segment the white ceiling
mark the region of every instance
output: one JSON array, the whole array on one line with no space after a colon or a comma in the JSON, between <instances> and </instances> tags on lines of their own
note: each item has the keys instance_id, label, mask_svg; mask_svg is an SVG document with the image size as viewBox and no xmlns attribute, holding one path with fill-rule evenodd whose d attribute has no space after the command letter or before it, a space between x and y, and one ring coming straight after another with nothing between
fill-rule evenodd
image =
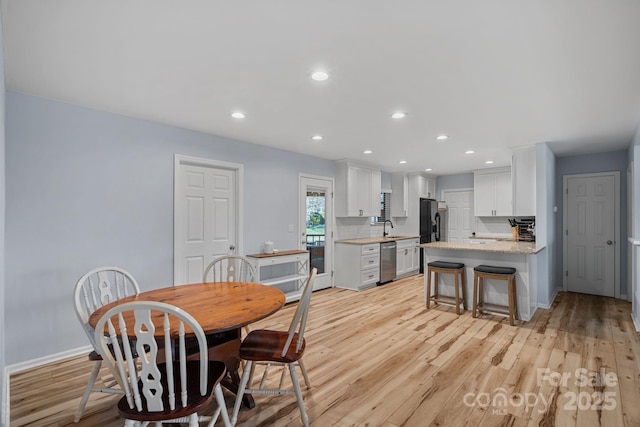
<instances>
[{"instance_id":1,"label":"white ceiling","mask_svg":"<svg viewBox=\"0 0 640 427\"><path fill-rule=\"evenodd\" d=\"M640 121L640 2L636 0L396 0L246 0L224 1L126 0L2 0L6 89L330 159L350 158L365 161L388 171L420 171L431 167L435 176L485 168L484 160L494 160L493 167L510 164L510 148L547 142L558 156L626 149ZM309 74L320 67L330 73L330 80L315 83ZM408 114L404 120L392 120L389 115L398 109ZM247 117L240 121L229 116L233 110L242 110ZM450 137L445 143L434 140L442 132ZM315 133L325 136L321 142L310 140ZM477 154L464 155L469 148Z\"/></svg>"}]
</instances>

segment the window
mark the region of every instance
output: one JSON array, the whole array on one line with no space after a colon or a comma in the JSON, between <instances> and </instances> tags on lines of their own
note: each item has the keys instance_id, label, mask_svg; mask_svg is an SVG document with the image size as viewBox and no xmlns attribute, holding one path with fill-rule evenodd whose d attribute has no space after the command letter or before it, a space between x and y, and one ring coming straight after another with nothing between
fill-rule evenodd
<instances>
[{"instance_id":1,"label":"window","mask_svg":"<svg viewBox=\"0 0 640 427\"><path fill-rule=\"evenodd\" d=\"M380 195L380 215L378 216L371 217L371 223L381 223L387 220L391 220L391 193L387 192L382 192Z\"/></svg>"}]
</instances>

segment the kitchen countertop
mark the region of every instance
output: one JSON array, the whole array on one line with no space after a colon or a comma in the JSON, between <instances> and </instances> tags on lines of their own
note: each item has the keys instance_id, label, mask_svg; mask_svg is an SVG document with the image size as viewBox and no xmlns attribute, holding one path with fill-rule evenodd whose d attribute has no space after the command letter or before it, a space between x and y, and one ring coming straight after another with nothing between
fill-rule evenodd
<instances>
[{"instance_id":1,"label":"kitchen countertop","mask_svg":"<svg viewBox=\"0 0 640 427\"><path fill-rule=\"evenodd\" d=\"M429 249L438 249L464 251L470 251L493 252L509 254L535 254L542 250L545 246L536 246L535 242L498 241L497 241L484 243L441 242L426 243L419 245L419 247Z\"/></svg>"},{"instance_id":2,"label":"kitchen countertop","mask_svg":"<svg viewBox=\"0 0 640 427\"><path fill-rule=\"evenodd\" d=\"M419 236L393 236L391 237L376 237L364 238L350 239L336 240L335 243L355 244L360 245L373 244L377 243L381 243L400 240L415 239L419 239Z\"/></svg>"}]
</instances>

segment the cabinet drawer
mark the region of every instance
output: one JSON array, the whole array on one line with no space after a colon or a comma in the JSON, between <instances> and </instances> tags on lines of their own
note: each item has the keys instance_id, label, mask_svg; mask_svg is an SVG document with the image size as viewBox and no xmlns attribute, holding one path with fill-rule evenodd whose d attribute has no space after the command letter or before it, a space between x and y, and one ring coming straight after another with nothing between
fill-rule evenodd
<instances>
[{"instance_id":1,"label":"cabinet drawer","mask_svg":"<svg viewBox=\"0 0 640 427\"><path fill-rule=\"evenodd\" d=\"M377 283L379 280L379 269L377 268L373 268L371 269L363 270L361 273L361 287Z\"/></svg>"},{"instance_id":2,"label":"cabinet drawer","mask_svg":"<svg viewBox=\"0 0 640 427\"><path fill-rule=\"evenodd\" d=\"M400 249L410 248L412 249L419 244L419 239L403 239L405 240L401 240L397 241L397 248Z\"/></svg>"},{"instance_id":3,"label":"cabinet drawer","mask_svg":"<svg viewBox=\"0 0 640 427\"><path fill-rule=\"evenodd\" d=\"M364 255L368 254L379 253L380 251L380 244L378 243L374 243L376 244L372 244L362 245L362 254Z\"/></svg>"},{"instance_id":4,"label":"cabinet drawer","mask_svg":"<svg viewBox=\"0 0 640 427\"><path fill-rule=\"evenodd\" d=\"M367 255L363 255L362 258L361 269L365 269L375 267L379 267L379 260L380 256L376 253L377 254Z\"/></svg>"}]
</instances>

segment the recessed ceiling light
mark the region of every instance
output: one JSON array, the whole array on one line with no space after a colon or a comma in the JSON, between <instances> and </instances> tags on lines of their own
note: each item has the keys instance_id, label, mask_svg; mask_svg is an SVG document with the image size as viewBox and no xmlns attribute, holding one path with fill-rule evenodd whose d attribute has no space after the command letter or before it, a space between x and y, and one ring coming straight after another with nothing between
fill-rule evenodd
<instances>
[{"instance_id":1,"label":"recessed ceiling light","mask_svg":"<svg viewBox=\"0 0 640 427\"><path fill-rule=\"evenodd\" d=\"M237 119L241 119L245 118L245 114L241 112L233 112L231 115L232 117Z\"/></svg>"},{"instance_id":2,"label":"recessed ceiling light","mask_svg":"<svg viewBox=\"0 0 640 427\"><path fill-rule=\"evenodd\" d=\"M485 160L485 164L491 164L495 163L491 160L487 160L486 162Z\"/></svg>"},{"instance_id":3,"label":"recessed ceiling light","mask_svg":"<svg viewBox=\"0 0 640 427\"><path fill-rule=\"evenodd\" d=\"M406 113L402 112L396 112L391 115L391 117L394 119L400 119L406 117Z\"/></svg>"},{"instance_id":4,"label":"recessed ceiling light","mask_svg":"<svg viewBox=\"0 0 640 427\"><path fill-rule=\"evenodd\" d=\"M313 72L311 76L313 80L319 81L323 81L328 79L329 77L328 73L327 73L323 71L315 71L317 72Z\"/></svg>"},{"instance_id":5,"label":"recessed ceiling light","mask_svg":"<svg viewBox=\"0 0 640 427\"><path fill-rule=\"evenodd\" d=\"M448 136L446 135L440 135L436 137L436 139L441 141L444 140L448 139Z\"/></svg>"},{"instance_id":6,"label":"recessed ceiling light","mask_svg":"<svg viewBox=\"0 0 640 427\"><path fill-rule=\"evenodd\" d=\"M476 152L473 150L469 150L465 151L465 154L473 154Z\"/></svg>"},{"instance_id":7,"label":"recessed ceiling light","mask_svg":"<svg viewBox=\"0 0 640 427\"><path fill-rule=\"evenodd\" d=\"M403 160L399 161L399 164L405 164L408 162L406 160Z\"/></svg>"},{"instance_id":8,"label":"recessed ceiling light","mask_svg":"<svg viewBox=\"0 0 640 427\"><path fill-rule=\"evenodd\" d=\"M367 154L371 154L373 153L372 150L366 150L362 153Z\"/></svg>"},{"instance_id":9,"label":"recessed ceiling light","mask_svg":"<svg viewBox=\"0 0 640 427\"><path fill-rule=\"evenodd\" d=\"M320 135L316 135L312 136L312 139L318 141L318 140L322 140L324 138Z\"/></svg>"},{"instance_id":10,"label":"recessed ceiling light","mask_svg":"<svg viewBox=\"0 0 640 427\"><path fill-rule=\"evenodd\" d=\"M432 169L430 168L426 168L425 171L428 172L432 171Z\"/></svg>"}]
</instances>

